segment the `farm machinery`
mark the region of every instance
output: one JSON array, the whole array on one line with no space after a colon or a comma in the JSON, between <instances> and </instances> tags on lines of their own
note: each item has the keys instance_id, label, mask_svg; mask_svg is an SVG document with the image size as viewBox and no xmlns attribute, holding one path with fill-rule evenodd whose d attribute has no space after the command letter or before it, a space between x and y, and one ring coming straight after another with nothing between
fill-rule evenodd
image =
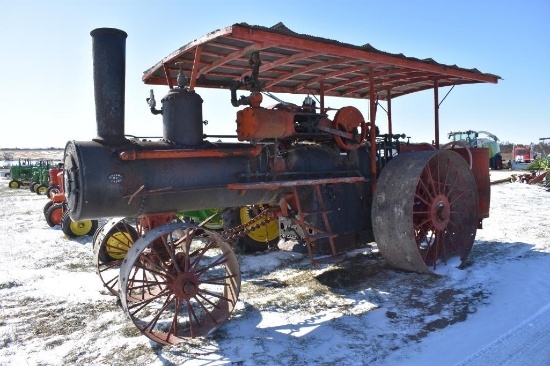
<instances>
[{"instance_id":1,"label":"farm machinery","mask_svg":"<svg viewBox=\"0 0 550 366\"><path fill-rule=\"evenodd\" d=\"M63 170L55 169L49 169L50 179L54 179L55 186L53 184L54 189L50 190L47 195L49 199L43 208L44 217L48 225L52 227L59 225L64 234L70 237L74 237L86 235L93 235L96 231L98 227L98 220L72 220L69 214L63 187ZM52 174L57 174L56 179L53 178Z\"/></svg>"},{"instance_id":2,"label":"farm machinery","mask_svg":"<svg viewBox=\"0 0 550 366\"><path fill-rule=\"evenodd\" d=\"M374 241L387 263L402 270L431 274L456 257L458 263L465 264L483 219L489 216L490 194L488 148L461 146L439 147L438 91L441 87L478 83L498 83L499 76L380 51L370 46L356 46L293 32L280 23L270 28L241 23L217 30L176 50L144 73L143 83L169 87L159 109L152 90L147 101L150 112L162 119L163 137L157 140L126 138L124 115L126 32L109 27L92 30L97 136L90 141L68 141L64 156L64 185L67 205L72 220L112 218L94 236L94 259L105 286L118 297L125 312L142 334L161 344L176 344L190 338L208 335L228 320L238 300L242 276L232 243L256 229L276 224L281 242L293 240L303 244L313 266L342 261L348 251ZM435 143L404 143L405 135L392 132L392 99L422 90L434 91ZM236 135L205 135L202 108L218 108L203 101L198 92L200 88L228 89L227 102L236 108ZM245 223L225 218L227 225L221 232L207 228L208 221L240 212L243 207L254 208ZM225 207L199 224L178 220L177 212ZM326 105L329 96L366 101L367 116L354 106L333 109ZM376 123L377 107L385 100L388 124L384 134ZM298 94L304 98L300 105L284 101L274 93ZM274 99L273 106L263 107L263 97ZM208 139L233 138L236 142L212 142Z\"/></svg>"},{"instance_id":3,"label":"farm machinery","mask_svg":"<svg viewBox=\"0 0 550 366\"><path fill-rule=\"evenodd\" d=\"M50 179L49 176L50 164L48 164L34 168L31 182L29 184L29 189L30 191L39 195L45 195L48 188Z\"/></svg>"},{"instance_id":4,"label":"farm machinery","mask_svg":"<svg viewBox=\"0 0 550 366\"><path fill-rule=\"evenodd\" d=\"M19 188L23 186L31 186L36 180L40 181L41 173L44 169L48 170L50 162L46 161L41 161L33 162L29 159L24 159L22 162L21 159L18 161L18 165L15 165L10 168L10 181L8 184L9 188Z\"/></svg>"},{"instance_id":5,"label":"farm machinery","mask_svg":"<svg viewBox=\"0 0 550 366\"><path fill-rule=\"evenodd\" d=\"M465 143L470 147L476 148L477 147L488 148L489 152L489 167L492 169L499 170L503 169L503 161L498 137L491 133L486 131L478 131L469 130L465 131L452 131L447 134L452 143L457 141Z\"/></svg>"},{"instance_id":6,"label":"farm machinery","mask_svg":"<svg viewBox=\"0 0 550 366\"><path fill-rule=\"evenodd\" d=\"M48 174L49 179L45 194L47 197L51 198L53 194L57 194L62 193L61 189L63 182L63 164L58 162L57 167L49 169Z\"/></svg>"}]
</instances>

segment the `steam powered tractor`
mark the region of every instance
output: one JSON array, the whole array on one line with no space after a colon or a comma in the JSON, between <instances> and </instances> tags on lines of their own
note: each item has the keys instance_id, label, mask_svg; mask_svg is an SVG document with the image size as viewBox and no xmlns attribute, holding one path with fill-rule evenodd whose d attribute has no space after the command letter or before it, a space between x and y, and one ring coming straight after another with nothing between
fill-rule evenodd
<instances>
[{"instance_id":1,"label":"steam powered tractor","mask_svg":"<svg viewBox=\"0 0 550 366\"><path fill-rule=\"evenodd\" d=\"M370 46L357 46L293 32L280 23L273 27L252 26L241 22L218 30L185 45L143 73L144 84L169 87L159 109L153 91L147 100L150 112L162 119L163 136L159 140L127 138L124 121L126 32L104 27L92 31L97 136L90 141L68 141L64 156L64 188L72 220L115 218L97 234L94 243L104 282L119 296L124 311L144 335L161 344L174 344L215 331L230 317L240 294L241 272L230 241L277 221L280 235L279 247L292 240L302 243L313 266L340 261L347 251L373 241L389 264L403 270L431 274L455 257L459 266L467 259L483 219L489 216L490 191L488 149L459 146L439 150L439 88L476 83L497 83L500 76L380 51ZM404 143L404 134L392 132L392 99L425 90L434 91L435 143ZM217 108L201 98L199 88L228 89L228 102L237 109L235 135L208 135L204 133L203 108ZM234 211L246 206L260 207L248 228L241 224L218 232L203 225L176 220L177 212L223 207ZM353 105L335 109L328 107L327 96L365 101L366 115ZM386 102L387 128L376 125L377 107ZM119 256L105 256L105 244L111 241L124 248ZM302 103L284 102L279 93L302 94ZM116 276L105 279L106 269L116 269ZM263 100L267 98L274 100L270 107ZM224 139L232 142L213 142Z\"/></svg>"}]
</instances>

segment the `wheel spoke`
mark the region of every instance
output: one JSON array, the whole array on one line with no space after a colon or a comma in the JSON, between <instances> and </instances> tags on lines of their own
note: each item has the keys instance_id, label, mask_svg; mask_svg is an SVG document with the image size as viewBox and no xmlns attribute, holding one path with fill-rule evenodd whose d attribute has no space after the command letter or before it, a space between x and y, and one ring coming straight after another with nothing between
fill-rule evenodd
<instances>
[{"instance_id":1,"label":"wheel spoke","mask_svg":"<svg viewBox=\"0 0 550 366\"><path fill-rule=\"evenodd\" d=\"M190 334L191 338L194 338L196 335L193 319L195 319L195 323L198 325L199 324L199 320L190 302L187 302L187 310L189 322Z\"/></svg>"},{"instance_id":2,"label":"wheel spoke","mask_svg":"<svg viewBox=\"0 0 550 366\"><path fill-rule=\"evenodd\" d=\"M431 167L428 163L425 167L425 171L423 172L425 179L427 179L429 184L430 190L430 191L434 194L429 196L434 197L439 193L434 180L432 171Z\"/></svg>"},{"instance_id":3,"label":"wheel spoke","mask_svg":"<svg viewBox=\"0 0 550 366\"><path fill-rule=\"evenodd\" d=\"M168 290L164 290L164 291L158 294L139 301L140 302L133 302L127 306L128 311L133 310L135 311L131 312L130 311L130 315L134 315L138 312L142 310L146 306L158 299L165 297L168 293L169 296L172 293Z\"/></svg>"},{"instance_id":4,"label":"wheel spoke","mask_svg":"<svg viewBox=\"0 0 550 366\"><path fill-rule=\"evenodd\" d=\"M225 296L218 294L213 293L205 290L200 290L200 293L208 295L212 297L218 298L219 299L224 300L228 302L231 302L231 299L226 296Z\"/></svg>"},{"instance_id":5,"label":"wheel spoke","mask_svg":"<svg viewBox=\"0 0 550 366\"><path fill-rule=\"evenodd\" d=\"M175 309L172 322L170 328L170 330L167 335L166 341L168 342L171 336L173 335L177 336L178 332L178 316L181 310L180 310L183 303L182 299L176 298Z\"/></svg>"},{"instance_id":6,"label":"wheel spoke","mask_svg":"<svg viewBox=\"0 0 550 366\"><path fill-rule=\"evenodd\" d=\"M145 264L139 263L135 265L135 268L143 271L149 273L156 275L161 276L167 277L170 276L166 268L164 268L158 265L152 261L149 255L145 255L143 259L148 263Z\"/></svg>"},{"instance_id":7,"label":"wheel spoke","mask_svg":"<svg viewBox=\"0 0 550 366\"><path fill-rule=\"evenodd\" d=\"M128 297L133 301L140 301L144 299L147 299L152 296L155 296L162 292L164 289L160 284L166 285L166 281L158 281L157 276L165 279L166 277L158 274L146 268L139 266L135 266L132 270L131 274L128 278L127 284L128 292ZM134 283L147 283L147 282L156 284L159 290L155 290L155 286L135 286ZM134 292L131 290L142 288L148 291L140 291Z\"/></svg>"},{"instance_id":8,"label":"wheel spoke","mask_svg":"<svg viewBox=\"0 0 550 366\"><path fill-rule=\"evenodd\" d=\"M213 262L199 269L195 270L195 272L198 276L199 275L211 269L227 262L227 256L228 255L225 254L221 255Z\"/></svg>"},{"instance_id":9,"label":"wheel spoke","mask_svg":"<svg viewBox=\"0 0 550 366\"><path fill-rule=\"evenodd\" d=\"M422 188L422 192L424 193L428 196L427 199L433 199L435 196L435 192L432 196L432 194L430 194L430 190L429 186L426 185L425 180L428 180L428 183L431 184L431 178L429 178L423 177L426 179L422 179L422 176L420 180L419 179L419 184ZM416 196L423 197L423 196L418 193L418 190L416 193Z\"/></svg>"},{"instance_id":10,"label":"wheel spoke","mask_svg":"<svg viewBox=\"0 0 550 366\"><path fill-rule=\"evenodd\" d=\"M162 281L164 282L157 281L153 281L145 280L147 281L137 280L133 280L128 288L130 290L138 290L143 289L150 288L154 286L166 286L168 282ZM137 284L142 284L140 285L135 285Z\"/></svg>"}]
</instances>

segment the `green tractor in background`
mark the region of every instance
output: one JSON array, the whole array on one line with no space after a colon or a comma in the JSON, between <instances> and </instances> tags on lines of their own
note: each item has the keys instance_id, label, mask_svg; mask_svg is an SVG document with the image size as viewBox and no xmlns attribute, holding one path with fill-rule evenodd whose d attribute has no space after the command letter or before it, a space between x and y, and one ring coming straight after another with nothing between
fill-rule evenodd
<instances>
[{"instance_id":1,"label":"green tractor in background","mask_svg":"<svg viewBox=\"0 0 550 366\"><path fill-rule=\"evenodd\" d=\"M475 148L489 148L489 167L495 170L499 170L503 169L503 161L500 149L499 140L494 134L486 131L478 131L469 130L465 131L452 131L448 133L448 138L452 141L463 141L468 147Z\"/></svg>"},{"instance_id":2,"label":"green tractor in background","mask_svg":"<svg viewBox=\"0 0 550 366\"><path fill-rule=\"evenodd\" d=\"M205 209L189 211L182 212L177 215L179 219L185 222L190 223L196 224L198 225L205 221L212 216L212 219L208 221L204 224L204 227L211 230L219 230L223 229L223 220L220 214L222 211L222 209L217 208L215 209Z\"/></svg>"},{"instance_id":3,"label":"green tractor in background","mask_svg":"<svg viewBox=\"0 0 550 366\"><path fill-rule=\"evenodd\" d=\"M49 172L51 163L46 161L44 165L35 166L33 169L33 173L32 180L29 184L30 191L36 193L40 195L45 195L47 190L49 186L50 179Z\"/></svg>"},{"instance_id":4,"label":"green tractor in background","mask_svg":"<svg viewBox=\"0 0 550 366\"><path fill-rule=\"evenodd\" d=\"M23 161L19 158L18 165L11 166L10 171L10 176L11 180L8 184L9 188L18 188L29 185L32 181L34 172L33 169L34 167L31 163L31 159L24 159Z\"/></svg>"}]
</instances>

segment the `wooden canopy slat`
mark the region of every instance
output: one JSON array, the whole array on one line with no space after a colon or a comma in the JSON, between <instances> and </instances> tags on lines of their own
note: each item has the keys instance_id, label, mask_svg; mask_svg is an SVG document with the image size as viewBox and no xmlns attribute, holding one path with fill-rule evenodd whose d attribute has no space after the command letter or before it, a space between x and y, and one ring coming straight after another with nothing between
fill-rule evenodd
<instances>
[{"instance_id":1,"label":"wooden canopy slat","mask_svg":"<svg viewBox=\"0 0 550 366\"><path fill-rule=\"evenodd\" d=\"M233 80L241 80L243 76L251 74L249 60L252 53L259 51L261 63L259 77L263 90L268 92L297 94L320 93L323 84L324 95L354 98L371 97L370 69L374 77L374 89L376 98L382 100L434 88L434 79L439 87L475 83L497 83L500 77L496 75L439 63L429 59L425 60L379 51L369 45L357 46L318 37L294 33L280 23L270 28L239 23L208 34L176 50L145 72L143 78L143 83L159 85L176 85L175 80L180 69L192 79L193 88L228 88ZM197 53L199 45L201 51Z\"/></svg>"}]
</instances>

